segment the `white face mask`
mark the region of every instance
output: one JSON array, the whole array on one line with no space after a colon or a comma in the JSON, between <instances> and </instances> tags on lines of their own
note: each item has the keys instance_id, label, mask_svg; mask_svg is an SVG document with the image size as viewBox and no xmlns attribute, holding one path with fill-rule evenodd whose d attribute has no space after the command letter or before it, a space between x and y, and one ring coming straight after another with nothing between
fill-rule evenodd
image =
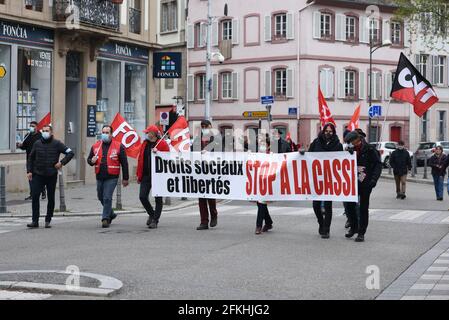
<instances>
[{"instance_id":1,"label":"white face mask","mask_svg":"<svg viewBox=\"0 0 449 320\"><path fill-rule=\"evenodd\" d=\"M267 147L264 145L260 145L259 147L259 151L262 152L266 152L267 151Z\"/></svg>"},{"instance_id":2,"label":"white face mask","mask_svg":"<svg viewBox=\"0 0 449 320\"><path fill-rule=\"evenodd\" d=\"M35 127L29 127L29 132L31 133L35 133Z\"/></svg>"},{"instance_id":3,"label":"white face mask","mask_svg":"<svg viewBox=\"0 0 449 320\"><path fill-rule=\"evenodd\" d=\"M211 130L207 128L203 128L205 129L202 129L202 134L205 135L209 135L210 131Z\"/></svg>"},{"instance_id":4,"label":"white face mask","mask_svg":"<svg viewBox=\"0 0 449 320\"><path fill-rule=\"evenodd\" d=\"M51 135L50 132L42 132L42 137L44 140L48 140L49 139Z\"/></svg>"}]
</instances>

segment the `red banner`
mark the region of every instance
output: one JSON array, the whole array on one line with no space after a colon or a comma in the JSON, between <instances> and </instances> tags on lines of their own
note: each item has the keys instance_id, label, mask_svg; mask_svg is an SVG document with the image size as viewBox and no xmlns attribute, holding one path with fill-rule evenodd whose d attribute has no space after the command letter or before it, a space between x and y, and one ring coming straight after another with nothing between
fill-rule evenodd
<instances>
[{"instance_id":1,"label":"red banner","mask_svg":"<svg viewBox=\"0 0 449 320\"><path fill-rule=\"evenodd\" d=\"M335 127L336 125L325 99L319 85L318 90L318 96L319 108L321 127L323 127L327 123L332 123Z\"/></svg>"},{"instance_id":2,"label":"red banner","mask_svg":"<svg viewBox=\"0 0 449 320\"><path fill-rule=\"evenodd\" d=\"M360 112L361 105L359 104L357 108L356 108L352 117L348 125L348 130L353 131L358 128L359 128L359 124Z\"/></svg>"},{"instance_id":3,"label":"red banner","mask_svg":"<svg viewBox=\"0 0 449 320\"><path fill-rule=\"evenodd\" d=\"M39 131L42 130L43 127L51 124L51 114L50 112L46 115L45 115L37 125L36 129Z\"/></svg>"},{"instance_id":4,"label":"red banner","mask_svg":"<svg viewBox=\"0 0 449 320\"><path fill-rule=\"evenodd\" d=\"M134 158L137 158L140 150L141 143L139 134L135 131L119 113L117 113L111 125L113 129L113 139L123 144L126 150L127 156Z\"/></svg>"},{"instance_id":5,"label":"red banner","mask_svg":"<svg viewBox=\"0 0 449 320\"><path fill-rule=\"evenodd\" d=\"M171 141L170 145L171 149L174 149L175 151L179 151L183 152L190 151L190 138L189 127L187 122L184 116L179 116L175 123L171 126L168 132Z\"/></svg>"}]
</instances>

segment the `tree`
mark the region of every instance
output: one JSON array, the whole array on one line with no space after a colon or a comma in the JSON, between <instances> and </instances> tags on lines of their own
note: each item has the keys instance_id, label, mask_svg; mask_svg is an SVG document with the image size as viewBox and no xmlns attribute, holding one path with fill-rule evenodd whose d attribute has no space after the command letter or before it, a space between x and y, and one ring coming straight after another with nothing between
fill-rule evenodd
<instances>
[{"instance_id":1,"label":"tree","mask_svg":"<svg viewBox=\"0 0 449 320\"><path fill-rule=\"evenodd\" d=\"M408 29L412 36L421 38L423 45L431 49L449 51L449 5L448 0L396 0L395 2L399 7L395 14L397 19L407 21Z\"/></svg>"}]
</instances>

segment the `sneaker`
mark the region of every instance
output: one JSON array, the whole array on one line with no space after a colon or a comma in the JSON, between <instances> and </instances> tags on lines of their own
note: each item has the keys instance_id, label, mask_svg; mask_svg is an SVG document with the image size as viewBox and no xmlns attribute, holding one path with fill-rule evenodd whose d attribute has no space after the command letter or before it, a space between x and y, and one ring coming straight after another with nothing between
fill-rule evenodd
<instances>
[{"instance_id":1,"label":"sneaker","mask_svg":"<svg viewBox=\"0 0 449 320\"><path fill-rule=\"evenodd\" d=\"M41 199L44 200L46 199L46 194L44 191L41 196Z\"/></svg>"},{"instance_id":2,"label":"sneaker","mask_svg":"<svg viewBox=\"0 0 449 320\"><path fill-rule=\"evenodd\" d=\"M34 228L39 228L39 224L37 222L33 222L29 224L27 224L27 227L31 229Z\"/></svg>"},{"instance_id":3,"label":"sneaker","mask_svg":"<svg viewBox=\"0 0 449 320\"><path fill-rule=\"evenodd\" d=\"M113 220L117 217L117 214L113 213L112 213L110 217L109 224L111 224Z\"/></svg>"},{"instance_id":4,"label":"sneaker","mask_svg":"<svg viewBox=\"0 0 449 320\"><path fill-rule=\"evenodd\" d=\"M350 228L346 234L345 235L346 238L352 238L357 232L357 230L355 230L351 228Z\"/></svg>"},{"instance_id":5,"label":"sneaker","mask_svg":"<svg viewBox=\"0 0 449 320\"><path fill-rule=\"evenodd\" d=\"M30 195L23 200L27 201L32 200L32 196Z\"/></svg>"},{"instance_id":6,"label":"sneaker","mask_svg":"<svg viewBox=\"0 0 449 320\"><path fill-rule=\"evenodd\" d=\"M108 219L103 219L102 222L102 228L109 228L110 224Z\"/></svg>"},{"instance_id":7,"label":"sneaker","mask_svg":"<svg viewBox=\"0 0 449 320\"><path fill-rule=\"evenodd\" d=\"M345 229L346 229L350 228L350 223L348 218L345 224Z\"/></svg>"},{"instance_id":8,"label":"sneaker","mask_svg":"<svg viewBox=\"0 0 449 320\"><path fill-rule=\"evenodd\" d=\"M400 199L401 197L401 195L399 194L397 194L396 199Z\"/></svg>"},{"instance_id":9,"label":"sneaker","mask_svg":"<svg viewBox=\"0 0 449 320\"><path fill-rule=\"evenodd\" d=\"M149 229L156 229L157 227L157 223L154 221L152 221L149 225Z\"/></svg>"},{"instance_id":10,"label":"sneaker","mask_svg":"<svg viewBox=\"0 0 449 320\"><path fill-rule=\"evenodd\" d=\"M273 228L272 224L268 224L270 225L265 224L262 229L262 232L266 232L272 229Z\"/></svg>"},{"instance_id":11,"label":"sneaker","mask_svg":"<svg viewBox=\"0 0 449 320\"><path fill-rule=\"evenodd\" d=\"M355 242L364 242L364 235L362 234L358 234L355 240Z\"/></svg>"},{"instance_id":12,"label":"sneaker","mask_svg":"<svg viewBox=\"0 0 449 320\"><path fill-rule=\"evenodd\" d=\"M213 217L211 218L210 227L215 227L217 226L217 222L218 218L217 217Z\"/></svg>"},{"instance_id":13,"label":"sneaker","mask_svg":"<svg viewBox=\"0 0 449 320\"><path fill-rule=\"evenodd\" d=\"M443 200L442 196L441 198L437 198L437 201L443 201Z\"/></svg>"},{"instance_id":14,"label":"sneaker","mask_svg":"<svg viewBox=\"0 0 449 320\"><path fill-rule=\"evenodd\" d=\"M401 197L402 201L403 200L407 197L406 196L404 193Z\"/></svg>"},{"instance_id":15,"label":"sneaker","mask_svg":"<svg viewBox=\"0 0 449 320\"><path fill-rule=\"evenodd\" d=\"M319 235L323 236L322 235L326 232L324 232L324 228L322 224L319 224L319 231L318 229Z\"/></svg>"},{"instance_id":16,"label":"sneaker","mask_svg":"<svg viewBox=\"0 0 449 320\"><path fill-rule=\"evenodd\" d=\"M152 221L151 217L149 217L146 222L146 225L149 226L150 226L150 225Z\"/></svg>"},{"instance_id":17,"label":"sneaker","mask_svg":"<svg viewBox=\"0 0 449 320\"><path fill-rule=\"evenodd\" d=\"M329 239L330 237L330 236L329 232L324 232L321 236L322 239Z\"/></svg>"},{"instance_id":18,"label":"sneaker","mask_svg":"<svg viewBox=\"0 0 449 320\"><path fill-rule=\"evenodd\" d=\"M51 228L52 226L51 227L51 222L45 222L45 228Z\"/></svg>"},{"instance_id":19,"label":"sneaker","mask_svg":"<svg viewBox=\"0 0 449 320\"><path fill-rule=\"evenodd\" d=\"M207 230L209 228L207 224L201 224L195 229L198 230Z\"/></svg>"},{"instance_id":20,"label":"sneaker","mask_svg":"<svg viewBox=\"0 0 449 320\"><path fill-rule=\"evenodd\" d=\"M260 235L262 232L262 228L260 227L256 227L255 233L256 235Z\"/></svg>"}]
</instances>

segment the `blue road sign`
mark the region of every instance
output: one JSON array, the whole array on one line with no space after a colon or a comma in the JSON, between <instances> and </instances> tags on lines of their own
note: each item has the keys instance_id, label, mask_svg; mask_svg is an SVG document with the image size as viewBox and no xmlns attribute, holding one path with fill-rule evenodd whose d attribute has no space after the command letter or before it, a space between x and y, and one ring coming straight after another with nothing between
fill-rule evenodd
<instances>
[{"instance_id":1,"label":"blue road sign","mask_svg":"<svg viewBox=\"0 0 449 320\"><path fill-rule=\"evenodd\" d=\"M261 104L273 104L274 102L274 97L272 96L261 96Z\"/></svg>"},{"instance_id":2,"label":"blue road sign","mask_svg":"<svg viewBox=\"0 0 449 320\"><path fill-rule=\"evenodd\" d=\"M377 105L374 105L369 108L369 117L371 118L378 117L382 116L382 107Z\"/></svg>"},{"instance_id":3,"label":"blue road sign","mask_svg":"<svg viewBox=\"0 0 449 320\"><path fill-rule=\"evenodd\" d=\"M289 107L288 111L288 115L297 115L297 110L299 110L295 107Z\"/></svg>"}]
</instances>

